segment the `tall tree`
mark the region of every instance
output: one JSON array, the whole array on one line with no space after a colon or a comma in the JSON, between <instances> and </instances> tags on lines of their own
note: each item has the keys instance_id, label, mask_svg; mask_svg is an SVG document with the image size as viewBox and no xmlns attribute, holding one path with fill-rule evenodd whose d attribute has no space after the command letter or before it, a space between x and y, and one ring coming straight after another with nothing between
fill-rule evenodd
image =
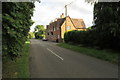
<instances>
[{"instance_id":1,"label":"tall tree","mask_svg":"<svg viewBox=\"0 0 120 80\"><path fill-rule=\"evenodd\" d=\"M22 48L27 38L28 33L30 29L30 27L33 23L31 19L32 14L33 16L33 12L35 5L34 7L34 3L30 2L3 2L2 5L2 15L3 13L2 18L3 22L2 24L3 28L2 28L3 44L2 42L3 50L3 56L6 55L10 55L12 58L19 55L19 52Z\"/></svg>"},{"instance_id":2,"label":"tall tree","mask_svg":"<svg viewBox=\"0 0 120 80\"><path fill-rule=\"evenodd\" d=\"M35 37L38 38L43 39L41 38L45 37L45 33L46 31L43 25L37 25L35 28Z\"/></svg>"},{"instance_id":3,"label":"tall tree","mask_svg":"<svg viewBox=\"0 0 120 80\"><path fill-rule=\"evenodd\" d=\"M39 32L40 30L44 30L44 26L42 25L38 25L35 27L35 31Z\"/></svg>"},{"instance_id":4,"label":"tall tree","mask_svg":"<svg viewBox=\"0 0 120 80\"><path fill-rule=\"evenodd\" d=\"M94 9L94 16L95 26L93 26L93 29L95 29L98 37L97 38L97 44L101 47L117 48L119 48L120 46L120 35L119 37L120 33L120 4L119 6L120 2L116 2L112 3L113 2L106 2L108 3L104 2L97 2L99 3L95 4Z\"/></svg>"}]
</instances>

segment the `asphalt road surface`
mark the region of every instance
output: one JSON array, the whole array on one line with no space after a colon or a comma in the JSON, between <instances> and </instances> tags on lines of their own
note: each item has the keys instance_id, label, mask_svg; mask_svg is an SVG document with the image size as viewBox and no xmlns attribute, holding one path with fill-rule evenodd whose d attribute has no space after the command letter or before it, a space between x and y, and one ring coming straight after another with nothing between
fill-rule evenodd
<instances>
[{"instance_id":1,"label":"asphalt road surface","mask_svg":"<svg viewBox=\"0 0 120 80\"><path fill-rule=\"evenodd\" d=\"M0 80L2 79L2 54L0 52Z\"/></svg>"},{"instance_id":2,"label":"asphalt road surface","mask_svg":"<svg viewBox=\"0 0 120 80\"><path fill-rule=\"evenodd\" d=\"M97 59L93 57L92 57L79 53L66 49L60 47L56 45L58 43L48 41L44 41L33 39L31 39L30 52L31 52L30 57L30 68L31 78L118 78L118 66L116 65L114 65L105 61Z\"/></svg>"}]
</instances>

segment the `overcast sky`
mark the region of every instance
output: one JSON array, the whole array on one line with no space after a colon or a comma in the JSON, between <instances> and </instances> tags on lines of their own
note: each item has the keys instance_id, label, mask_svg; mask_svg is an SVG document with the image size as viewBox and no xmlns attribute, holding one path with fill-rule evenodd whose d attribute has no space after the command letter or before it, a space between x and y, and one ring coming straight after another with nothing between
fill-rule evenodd
<instances>
[{"instance_id":1,"label":"overcast sky","mask_svg":"<svg viewBox=\"0 0 120 80\"><path fill-rule=\"evenodd\" d=\"M70 5L67 6L68 10L68 15L72 18L79 18L84 20L86 27L92 26L93 16L93 5L92 5L88 3L84 1L86 0L41 0L41 3L35 2L35 7L34 14L32 18L32 19L35 23L31 26L31 31L34 31L34 27L37 25L44 25L46 28L46 24L47 25L53 20L56 18L61 17L59 16L63 13L65 13L65 9L64 6L68 4ZM70 3L72 4L69 4Z\"/></svg>"}]
</instances>

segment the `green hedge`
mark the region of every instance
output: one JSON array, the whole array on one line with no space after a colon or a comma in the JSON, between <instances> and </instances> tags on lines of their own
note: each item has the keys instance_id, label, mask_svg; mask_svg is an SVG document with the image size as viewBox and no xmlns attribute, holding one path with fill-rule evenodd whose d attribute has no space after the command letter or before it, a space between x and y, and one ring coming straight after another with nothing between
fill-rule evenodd
<instances>
[{"instance_id":1,"label":"green hedge","mask_svg":"<svg viewBox=\"0 0 120 80\"><path fill-rule=\"evenodd\" d=\"M116 37L108 35L103 32L104 33L99 33L99 32L93 29L90 30L84 31L69 31L64 34L64 39L66 43L83 44L81 45L85 46L96 47L100 49L108 48L109 49L115 49L119 50L120 44L120 39Z\"/></svg>"},{"instance_id":2,"label":"green hedge","mask_svg":"<svg viewBox=\"0 0 120 80\"><path fill-rule=\"evenodd\" d=\"M34 3L28 2L4 2L6 3L2 3L2 8L3 6L2 11L2 35L3 39L2 37L3 41L2 46L3 51L2 49L3 56L11 55L10 56L11 58L16 57L21 54L19 54L19 53L23 47L24 44L27 39L28 33L30 29L30 27L33 23L31 19L32 14L33 16Z\"/></svg>"}]
</instances>

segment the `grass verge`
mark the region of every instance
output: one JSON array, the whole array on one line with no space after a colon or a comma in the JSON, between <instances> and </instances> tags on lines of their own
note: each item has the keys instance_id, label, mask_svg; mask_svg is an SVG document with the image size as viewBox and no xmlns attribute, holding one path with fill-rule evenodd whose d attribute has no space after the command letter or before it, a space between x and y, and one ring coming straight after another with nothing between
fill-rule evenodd
<instances>
[{"instance_id":1,"label":"grass verge","mask_svg":"<svg viewBox=\"0 0 120 80\"><path fill-rule=\"evenodd\" d=\"M7 56L3 61L3 66L2 77L5 78L29 78L30 77L29 68L29 47L30 43L28 40L25 44L21 53L21 56L20 57L15 60L17 61L14 61L10 60Z\"/></svg>"},{"instance_id":2,"label":"grass verge","mask_svg":"<svg viewBox=\"0 0 120 80\"><path fill-rule=\"evenodd\" d=\"M84 54L98 58L103 60L108 61L114 64L118 64L118 56L120 56L120 53L114 52L107 50L99 50L91 48L81 47L77 45L75 45L64 43L61 43L57 44L58 46L66 48L74 51L79 52L83 54Z\"/></svg>"}]
</instances>

